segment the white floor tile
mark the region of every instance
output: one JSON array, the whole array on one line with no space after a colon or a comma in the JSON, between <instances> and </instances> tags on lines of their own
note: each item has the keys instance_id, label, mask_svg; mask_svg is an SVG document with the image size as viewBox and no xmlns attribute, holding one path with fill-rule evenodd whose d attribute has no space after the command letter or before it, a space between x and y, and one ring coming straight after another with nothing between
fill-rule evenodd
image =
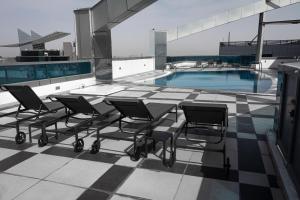
<instances>
[{"instance_id":1,"label":"white floor tile","mask_svg":"<svg viewBox=\"0 0 300 200\"><path fill-rule=\"evenodd\" d=\"M255 134L245 133L238 132L237 134L237 138L246 139L251 139L256 140L257 138L257 136Z\"/></svg>"},{"instance_id":2,"label":"white floor tile","mask_svg":"<svg viewBox=\"0 0 300 200\"><path fill-rule=\"evenodd\" d=\"M199 191L198 198L196 199L215 200L230 200L238 200L239 198L239 184L235 182L223 181L214 179L204 178L203 178Z\"/></svg>"},{"instance_id":3,"label":"white floor tile","mask_svg":"<svg viewBox=\"0 0 300 200\"><path fill-rule=\"evenodd\" d=\"M135 167L140 163L142 159L141 159L138 161L132 161L129 156L123 156L114 164L118 165L131 167ZM150 154L149 155L150 157Z\"/></svg>"},{"instance_id":4,"label":"white floor tile","mask_svg":"<svg viewBox=\"0 0 300 200\"><path fill-rule=\"evenodd\" d=\"M181 179L182 175L170 173L153 171L142 169L136 169L132 175L127 179L117 192L121 194L124 194L136 196L152 199L163 200L173 199L174 198Z\"/></svg>"},{"instance_id":5,"label":"white floor tile","mask_svg":"<svg viewBox=\"0 0 300 200\"><path fill-rule=\"evenodd\" d=\"M41 182L25 192L16 198L16 200L73 200L78 198L84 191L84 189L76 187L73 187L56 183L44 181Z\"/></svg>"},{"instance_id":6,"label":"white floor tile","mask_svg":"<svg viewBox=\"0 0 300 200\"><path fill-rule=\"evenodd\" d=\"M56 182L68 184L78 186L85 187L89 187L108 170L112 165L112 164L103 163L99 162L83 160L75 159L70 162L52 174L48 177L45 179L50 180Z\"/></svg>"},{"instance_id":7,"label":"white floor tile","mask_svg":"<svg viewBox=\"0 0 300 200\"><path fill-rule=\"evenodd\" d=\"M19 152L18 150L13 150L4 148L0 148L0 161L13 155Z\"/></svg>"},{"instance_id":8,"label":"white floor tile","mask_svg":"<svg viewBox=\"0 0 300 200\"><path fill-rule=\"evenodd\" d=\"M165 92L180 92L178 93L183 92L185 92L190 93L194 91L193 89L189 89L177 88L166 88L162 91Z\"/></svg>"},{"instance_id":9,"label":"white floor tile","mask_svg":"<svg viewBox=\"0 0 300 200\"><path fill-rule=\"evenodd\" d=\"M140 97L148 93L149 92L134 91L120 91L122 92L115 93L109 96L116 97Z\"/></svg>"},{"instance_id":10,"label":"white floor tile","mask_svg":"<svg viewBox=\"0 0 300 200\"><path fill-rule=\"evenodd\" d=\"M17 121L16 120L16 119L12 117L1 117L0 124L0 125L4 125L9 123Z\"/></svg>"},{"instance_id":11,"label":"white floor tile","mask_svg":"<svg viewBox=\"0 0 300 200\"><path fill-rule=\"evenodd\" d=\"M265 115L274 116L275 112L275 107L271 105L267 105L255 104L249 104L250 113L252 114L261 115Z\"/></svg>"},{"instance_id":12,"label":"white floor tile","mask_svg":"<svg viewBox=\"0 0 300 200\"><path fill-rule=\"evenodd\" d=\"M27 152L40 153L52 147L52 145L49 145L49 144L43 147L39 147L37 143L36 145L33 145L33 146L26 149ZM34 139L33 142L35 142Z\"/></svg>"},{"instance_id":13,"label":"white floor tile","mask_svg":"<svg viewBox=\"0 0 300 200\"><path fill-rule=\"evenodd\" d=\"M252 117L253 122L255 130L257 134L265 134L266 132L267 131L273 128L274 120L275 119L265 118L258 118Z\"/></svg>"},{"instance_id":14,"label":"white floor tile","mask_svg":"<svg viewBox=\"0 0 300 200\"><path fill-rule=\"evenodd\" d=\"M78 89L70 91L71 94L91 95L103 96L108 95L113 93L118 92L125 89L125 87L124 86L114 85L94 85L96 86L92 86L81 89Z\"/></svg>"},{"instance_id":15,"label":"white floor tile","mask_svg":"<svg viewBox=\"0 0 300 200\"><path fill-rule=\"evenodd\" d=\"M187 93L174 93L160 92L162 93L157 93L151 96L150 98L168 99L181 99L181 100L186 98L191 94Z\"/></svg>"},{"instance_id":16,"label":"white floor tile","mask_svg":"<svg viewBox=\"0 0 300 200\"><path fill-rule=\"evenodd\" d=\"M136 200L133 198L127 197L118 195L114 195L110 200Z\"/></svg>"},{"instance_id":17,"label":"white floor tile","mask_svg":"<svg viewBox=\"0 0 300 200\"><path fill-rule=\"evenodd\" d=\"M235 96L225 95L220 94L216 94L215 96L215 100L218 101L229 101L236 102L236 97Z\"/></svg>"},{"instance_id":18,"label":"white floor tile","mask_svg":"<svg viewBox=\"0 0 300 200\"><path fill-rule=\"evenodd\" d=\"M5 174L0 174L0 199L3 200L13 199L15 197L19 194L23 192L30 187L39 181L38 179L34 179L17 176Z\"/></svg>"},{"instance_id":19,"label":"white floor tile","mask_svg":"<svg viewBox=\"0 0 300 200\"><path fill-rule=\"evenodd\" d=\"M72 159L70 158L62 157L44 154L38 154L22 162L7 170L8 173L22 175L30 177L39 178L44 178L54 171L56 170Z\"/></svg>"},{"instance_id":20,"label":"white floor tile","mask_svg":"<svg viewBox=\"0 0 300 200\"><path fill-rule=\"evenodd\" d=\"M159 89L159 87L147 86L135 86L137 87L133 87L126 90L134 90L149 91L154 91L158 89Z\"/></svg>"},{"instance_id":21,"label":"white floor tile","mask_svg":"<svg viewBox=\"0 0 300 200\"><path fill-rule=\"evenodd\" d=\"M201 186L203 179L202 177L197 177L185 175L182 179L178 191L176 195L175 200L181 200L185 199L192 200L197 200L198 194L199 194L199 190Z\"/></svg>"}]
</instances>

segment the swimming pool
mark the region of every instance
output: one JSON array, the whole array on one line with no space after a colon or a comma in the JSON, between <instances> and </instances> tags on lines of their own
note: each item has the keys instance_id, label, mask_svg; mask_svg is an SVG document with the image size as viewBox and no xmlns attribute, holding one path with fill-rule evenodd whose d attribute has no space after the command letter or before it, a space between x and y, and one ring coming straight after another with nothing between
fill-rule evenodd
<instances>
[{"instance_id":1,"label":"swimming pool","mask_svg":"<svg viewBox=\"0 0 300 200\"><path fill-rule=\"evenodd\" d=\"M212 90L217 90L237 92L263 93L270 89L272 85L272 79L268 76L263 78L257 73L253 71L243 70L230 70L228 71L204 71L182 72L176 72L164 77L155 80L155 85L159 86L163 86L183 88L201 89Z\"/></svg>"}]
</instances>

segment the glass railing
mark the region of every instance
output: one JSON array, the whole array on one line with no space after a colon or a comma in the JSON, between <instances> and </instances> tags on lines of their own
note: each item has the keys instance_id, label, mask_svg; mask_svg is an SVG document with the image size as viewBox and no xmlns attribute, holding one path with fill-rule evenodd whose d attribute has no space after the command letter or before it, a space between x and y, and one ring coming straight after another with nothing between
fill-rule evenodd
<instances>
[{"instance_id":1,"label":"glass railing","mask_svg":"<svg viewBox=\"0 0 300 200\"><path fill-rule=\"evenodd\" d=\"M216 62L218 64L225 63L243 66L249 66L254 63L255 63L255 56L176 56L172 57L167 57L167 62L169 63L185 61L190 61L205 62L212 63Z\"/></svg>"},{"instance_id":2,"label":"glass railing","mask_svg":"<svg viewBox=\"0 0 300 200\"><path fill-rule=\"evenodd\" d=\"M46 79L63 77L77 75L88 74L92 72L91 63L86 61L82 62L61 62L50 63L18 64L0 65L0 84L7 84L23 82L39 80Z\"/></svg>"}]
</instances>

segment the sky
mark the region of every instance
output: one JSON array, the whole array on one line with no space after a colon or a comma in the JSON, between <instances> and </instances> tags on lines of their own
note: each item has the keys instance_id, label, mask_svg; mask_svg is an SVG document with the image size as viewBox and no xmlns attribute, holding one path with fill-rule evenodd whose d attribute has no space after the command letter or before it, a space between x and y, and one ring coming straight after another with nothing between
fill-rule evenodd
<instances>
[{"instance_id":1,"label":"sky","mask_svg":"<svg viewBox=\"0 0 300 200\"><path fill-rule=\"evenodd\" d=\"M112 29L112 42L113 56L119 57L138 56L145 56L149 55L150 30L154 28L157 30L167 30L186 23L208 17L223 11L227 9L236 7L253 2L258 0L159 0L143 10ZM33 30L41 35L45 35L55 31L62 31L71 33L71 35L62 39L45 44L48 49L62 49L62 42L70 42L75 41L75 22L73 10L80 8L91 7L100 0L1 0L0 13L0 44L18 43L17 27L27 32ZM194 34L188 37L168 43L168 56L187 55L218 55L219 42L227 40L229 31L231 36L231 41L252 40L257 33L258 16L256 15L228 24L209 30ZM279 26L266 26L264 30L264 39L296 39L300 38L300 25L281 25ZM300 19L300 3L294 5L265 13L265 21L277 20ZM19 48L0 48L0 56L6 57L9 56L13 57L19 54Z\"/></svg>"}]
</instances>

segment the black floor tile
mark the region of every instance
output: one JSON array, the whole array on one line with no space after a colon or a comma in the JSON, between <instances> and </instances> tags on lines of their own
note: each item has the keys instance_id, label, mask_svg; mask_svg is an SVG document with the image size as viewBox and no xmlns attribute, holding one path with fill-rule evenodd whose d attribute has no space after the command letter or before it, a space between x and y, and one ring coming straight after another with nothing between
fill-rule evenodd
<instances>
[{"instance_id":1,"label":"black floor tile","mask_svg":"<svg viewBox=\"0 0 300 200\"><path fill-rule=\"evenodd\" d=\"M244 184L240 184L240 200L273 200L270 188L266 187L257 186L253 185Z\"/></svg>"},{"instance_id":2,"label":"black floor tile","mask_svg":"<svg viewBox=\"0 0 300 200\"><path fill-rule=\"evenodd\" d=\"M247 133L253 133L254 135L255 131L252 119L251 117L245 117L237 116L237 130L238 132Z\"/></svg>"},{"instance_id":3,"label":"black floor tile","mask_svg":"<svg viewBox=\"0 0 300 200\"><path fill-rule=\"evenodd\" d=\"M120 156L115 154L107 153L103 152L99 152L96 154L92 154L88 151L86 151L77 158L80 159L94 161L102 162L106 163L110 163L112 164L116 162L120 159Z\"/></svg>"},{"instance_id":4,"label":"black floor tile","mask_svg":"<svg viewBox=\"0 0 300 200\"><path fill-rule=\"evenodd\" d=\"M162 160L145 159L140 166L140 168L148 169L152 170L156 170L160 171L176 173L181 174L183 173L187 165L182 163L176 163L170 168L166 167L162 164Z\"/></svg>"},{"instance_id":5,"label":"black floor tile","mask_svg":"<svg viewBox=\"0 0 300 200\"><path fill-rule=\"evenodd\" d=\"M226 173L225 169L221 168L210 167L206 166L193 165L189 164L185 172L186 175L196 176L208 178L218 179L222 180L226 180L230 181L237 182L239 178L238 171L236 170L230 170L228 176Z\"/></svg>"},{"instance_id":6,"label":"black floor tile","mask_svg":"<svg viewBox=\"0 0 300 200\"><path fill-rule=\"evenodd\" d=\"M110 195L103 192L92 190L87 190L76 200L104 200L108 199L109 196Z\"/></svg>"},{"instance_id":7,"label":"black floor tile","mask_svg":"<svg viewBox=\"0 0 300 200\"><path fill-rule=\"evenodd\" d=\"M91 186L91 188L99 189L107 191L114 192L126 179L133 171L135 169L133 168L122 166L114 165Z\"/></svg>"},{"instance_id":8,"label":"black floor tile","mask_svg":"<svg viewBox=\"0 0 300 200\"><path fill-rule=\"evenodd\" d=\"M174 120L169 118L169 115L168 118L166 118L162 119L160 123L159 122L158 126L170 127L174 124Z\"/></svg>"},{"instance_id":9,"label":"black floor tile","mask_svg":"<svg viewBox=\"0 0 300 200\"><path fill-rule=\"evenodd\" d=\"M7 140L0 139L0 147L3 148L11 149L16 150L24 150L28 148L33 146L34 145L26 142L22 144L16 144L15 141Z\"/></svg>"},{"instance_id":10,"label":"black floor tile","mask_svg":"<svg viewBox=\"0 0 300 200\"><path fill-rule=\"evenodd\" d=\"M199 94L195 94L193 93L189 95L186 99L189 99L194 100L198 95Z\"/></svg>"},{"instance_id":11,"label":"black floor tile","mask_svg":"<svg viewBox=\"0 0 300 200\"><path fill-rule=\"evenodd\" d=\"M74 158L78 156L79 156L80 153L78 153L74 152L73 148L69 148L59 147L54 146L42 152L43 154L47 154L51 155L67 157Z\"/></svg>"},{"instance_id":12,"label":"black floor tile","mask_svg":"<svg viewBox=\"0 0 300 200\"><path fill-rule=\"evenodd\" d=\"M254 172L261 173L265 173L265 170L263 162L258 144L257 140L245 139L238 139L238 162L239 170L249 171Z\"/></svg>"},{"instance_id":13,"label":"black floor tile","mask_svg":"<svg viewBox=\"0 0 300 200\"><path fill-rule=\"evenodd\" d=\"M153 92L149 92L141 97L146 98L148 98L157 93Z\"/></svg>"},{"instance_id":14,"label":"black floor tile","mask_svg":"<svg viewBox=\"0 0 300 200\"><path fill-rule=\"evenodd\" d=\"M263 141L267 141L267 136L264 134L256 134L258 140Z\"/></svg>"},{"instance_id":15,"label":"black floor tile","mask_svg":"<svg viewBox=\"0 0 300 200\"><path fill-rule=\"evenodd\" d=\"M229 138L237 138L237 134L234 132L227 132L226 136Z\"/></svg>"},{"instance_id":16,"label":"black floor tile","mask_svg":"<svg viewBox=\"0 0 300 200\"><path fill-rule=\"evenodd\" d=\"M253 125L253 122L251 117L247 117L237 116L237 122L241 124L250 125L248 124Z\"/></svg>"},{"instance_id":17,"label":"black floor tile","mask_svg":"<svg viewBox=\"0 0 300 200\"><path fill-rule=\"evenodd\" d=\"M34 153L21 151L22 152L20 152L0 161L0 171L4 171L16 165L33 156L37 154Z\"/></svg>"},{"instance_id":18,"label":"black floor tile","mask_svg":"<svg viewBox=\"0 0 300 200\"><path fill-rule=\"evenodd\" d=\"M266 175L268 176L268 180L270 185L270 187L277 188L279 188L278 180L276 176L274 175Z\"/></svg>"},{"instance_id":19,"label":"black floor tile","mask_svg":"<svg viewBox=\"0 0 300 200\"><path fill-rule=\"evenodd\" d=\"M250 112L248 104L236 104L237 109L237 113L249 114Z\"/></svg>"}]
</instances>

